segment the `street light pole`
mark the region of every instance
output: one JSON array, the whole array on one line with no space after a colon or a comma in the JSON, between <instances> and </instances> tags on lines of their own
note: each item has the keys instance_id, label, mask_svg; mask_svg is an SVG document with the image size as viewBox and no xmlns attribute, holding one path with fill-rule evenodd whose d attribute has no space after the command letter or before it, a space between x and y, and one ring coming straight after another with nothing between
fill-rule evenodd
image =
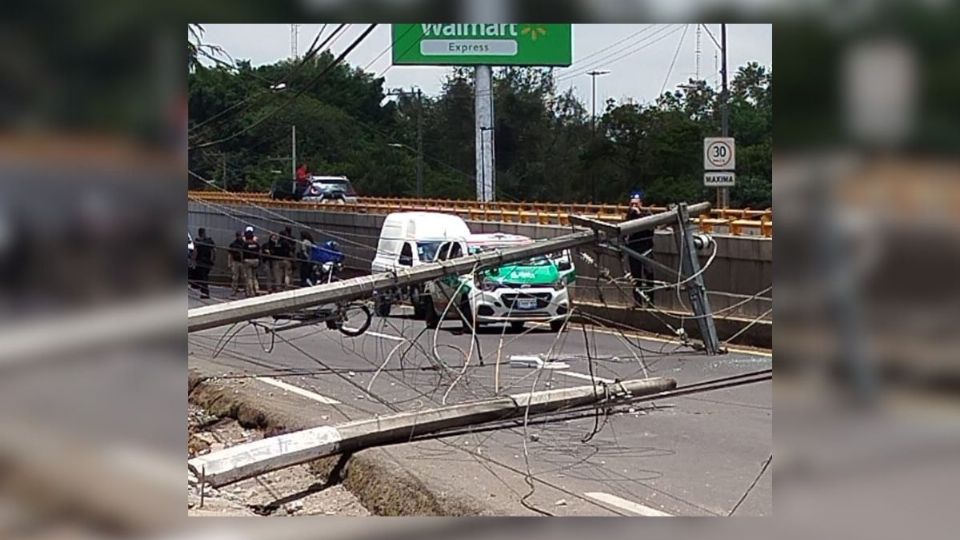
<instances>
[{"instance_id":1,"label":"street light pole","mask_svg":"<svg viewBox=\"0 0 960 540\"><path fill-rule=\"evenodd\" d=\"M596 139L596 77L610 73L606 70L594 70L587 73L592 79L592 126L593 138ZM597 180L594 172L593 175L590 189L592 202L596 202L597 196Z\"/></svg>"},{"instance_id":2,"label":"street light pole","mask_svg":"<svg viewBox=\"0 0 960 540\"><path fill-rule=\"evenodd\" d=\"M592 79L592 126L594 133L596 130L596 80L597 76L605 75L611 72L604 70L594 70L587 73Z\"/></svg>"},{"instance_id":3,"label":"street light pole","mask_svg":"<svg viewBox=\"0 0 960 540\"><path fill-rule=\"evenodd\" d=\"M418 198L422 197L423 191L423 103L422 92L419 87L414 87L416 90L407 91L400 89L393 89L386 92L384 96L416 96L417 102L417 130L416 153L416 195ZM391 143L390 146L398 146Z\"/></svg>"}]
</instances>

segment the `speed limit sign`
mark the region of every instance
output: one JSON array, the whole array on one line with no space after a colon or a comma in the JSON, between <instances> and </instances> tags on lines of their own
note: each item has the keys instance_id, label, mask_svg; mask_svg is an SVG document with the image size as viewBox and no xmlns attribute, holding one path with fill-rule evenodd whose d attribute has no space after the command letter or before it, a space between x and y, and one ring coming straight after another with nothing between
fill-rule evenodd
<instances>
[{"instance_id":1,"label":"speed limit sign","mask_svg":"<svg viewBox=\"0 0 960 540\"><path fill-rule=\"evenodd\" d=\"M704 138L704 171L735 171L735 148L734 139L730 137Z\"/></svg>"}]
</instances>

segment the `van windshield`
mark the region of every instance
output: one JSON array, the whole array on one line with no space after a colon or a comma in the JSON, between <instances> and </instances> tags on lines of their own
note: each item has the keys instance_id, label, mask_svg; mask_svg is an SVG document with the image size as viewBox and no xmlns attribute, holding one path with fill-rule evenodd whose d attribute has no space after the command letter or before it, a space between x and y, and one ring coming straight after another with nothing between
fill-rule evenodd
<instances>
[{"instance_id":1,"label":"van windshield","mask_svg":"<svg viewBox=\"0 0 960 540\"><path fill-rule=\"evenodd\" d=\"M420 261L431 262L436 258L437 252L442 242L436 241L431 242L417 242L417 247L419 259Z\"/></svg>"}]
</instances>

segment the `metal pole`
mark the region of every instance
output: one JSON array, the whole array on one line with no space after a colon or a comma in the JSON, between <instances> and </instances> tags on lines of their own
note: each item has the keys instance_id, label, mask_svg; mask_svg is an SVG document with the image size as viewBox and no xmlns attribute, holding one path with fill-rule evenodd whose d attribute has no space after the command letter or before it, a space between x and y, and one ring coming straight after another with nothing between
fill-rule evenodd
<instances>
[{"instance_id":1,"label":"metal pole","mask_svg":"<svg viewBox=\"0 0 960 540\"><path fill-rule=\"evenodd\" d=\"M726 31L726 24L721 24L721 56L722 68L721 73L722 79L721 102L721 128L723 137L727 137L729 132L728 99L728 79L727 56ZM726 209L729 205L729 188L725 187L720 188L721 207Z\"/></svg>"},{"instance_id":2,"label":"metal pole","mask_svg":"<svg viewBox=\"0 0 960 540\"><path fill-rule=\"evenodd\" d=\"M416 181L416 196L420 199L423 195L423 139L422 135L423 129L423 107L421 90L418 87L417 92L418 107L417 105L417 158Z\"/></svg>"},{"instance_id":3,"label":"metal pole","mask_svg":"<svg viewBox=\"0 0 960 540\"><path fill-rule=\"evenodd\" d=\"M296 130L295 125L291 125L292 157L292 161L291 168L292 178L295 182L296 178L296 170L297 166L296 159Z\"/></svg>"},{"instance_id":4,"label":"metal pole","mask_svg":"<svg viewBox=\"0 0 960 540\"><path fill-rule=\"evenodd\" d=\"M596 79L598 72L594 71L590 73L592 81L592 113L591 117L592 121L592 129L595 134L596 130Z\"/></svg>"},{"instance_id":5,"label":"metal pole","mask_svg":"<svg viewBox=\"0 0 960 540\"><path fill-rule=\"evenodd\" d=\"M596 79L598 76L606 74L610 72L606 70L594 70L587 73L592 78L592 132L595 139L596 136ZM596 203L597 193L597 188L598 182L594 173L591 183L591 199Z\"/></svg>"}]
</instances>

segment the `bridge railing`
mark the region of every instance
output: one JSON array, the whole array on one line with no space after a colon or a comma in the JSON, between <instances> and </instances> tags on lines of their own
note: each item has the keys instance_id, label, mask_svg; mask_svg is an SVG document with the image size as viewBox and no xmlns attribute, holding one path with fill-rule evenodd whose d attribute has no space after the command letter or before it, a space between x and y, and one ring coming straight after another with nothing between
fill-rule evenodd
<instances>
[{"instance_id":1,"label":"bridge railing","mask_svg":"<svg viewBox=\"0 0 960 540\"><path fill-rule=\"evenodd\" d=\"M268 193L205 191L191 191L187 194L191 199L220 204L244 202L261 206L280 208L314 209L331 212L386 214L399 211L429 211L453 213L469 220L526 224L557 225L570 225L570 215L579 215L607 222L620 222L627 212L628 206L610 204L501 202L481 203L477 201L449 199L422 199L375 197L362 197L355 203L290 201L271 199ZM701 231L709 233L773 237L773 210L735 209L712 209L694 219ZM652 212L666 211L666 207L648 206Z\"/></svg>"}]
</instances>

